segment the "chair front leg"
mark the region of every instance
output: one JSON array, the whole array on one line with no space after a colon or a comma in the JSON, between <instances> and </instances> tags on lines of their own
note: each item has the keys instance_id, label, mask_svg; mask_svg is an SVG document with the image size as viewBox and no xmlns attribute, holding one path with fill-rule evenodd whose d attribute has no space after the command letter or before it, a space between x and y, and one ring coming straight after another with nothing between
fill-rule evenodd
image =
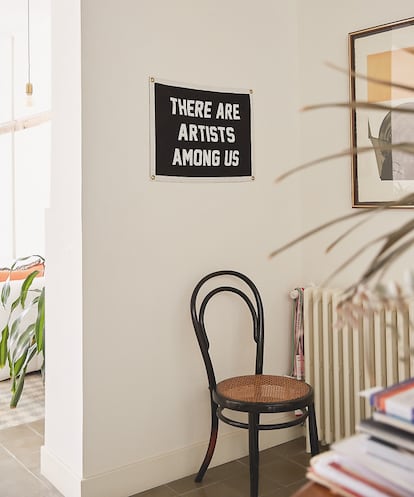
<instances>
[{"instance_id":1,"label":"chair front leg","mask_svg":"<svg viewBox=\"0 0 414 497\"><path fill-rule=\"evenodd\" d=\"M250 476L250 497L258 497L259 473L259 442L258 438L259 414L257 413L249 413L249 454Z\"/></svg>"},{"instance_id":2,"label":"chair front leg","mask_svg":"<svg viewBox=\"0 0 414 497\"><path fill-rule=\"evenodd\" d=\"M197 475L196 474L195 482L201 482L207 470L212 458L215 448L217 439L218 431L218 423L217 410L218 406L211 398L211 430L209 444L207 449L206 454L201 466Z\"/></svg>"}]
</instances>

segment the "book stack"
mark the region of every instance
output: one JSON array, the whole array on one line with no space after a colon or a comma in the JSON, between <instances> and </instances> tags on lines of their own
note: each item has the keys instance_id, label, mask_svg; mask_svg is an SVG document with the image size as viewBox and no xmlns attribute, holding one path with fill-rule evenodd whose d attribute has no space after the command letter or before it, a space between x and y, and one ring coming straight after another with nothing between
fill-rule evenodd
<instances>
[{"instance_id":1,"label":"book stack","mask_svg":"<svg viewBox=\"0 0 414 497\"><path fill-rule=\"evenodd\" d=\"M346 497L414 497L414 377L393 386L379 390L370 396L370 401L375 410L371 418L362 420L357 427L357 434L333 444L330 450L312 458L310 467L307 474L308 478L330 488L333 492Z\"/></svg>"}]
</instances>

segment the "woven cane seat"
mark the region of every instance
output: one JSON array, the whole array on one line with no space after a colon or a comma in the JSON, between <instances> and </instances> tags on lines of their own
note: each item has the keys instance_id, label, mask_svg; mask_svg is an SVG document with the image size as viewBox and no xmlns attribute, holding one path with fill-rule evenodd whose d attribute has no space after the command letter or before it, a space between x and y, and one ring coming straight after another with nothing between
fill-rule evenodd
<instances>
[{"instance_id":1,"label":"woven cane seat","mask_svg":"<svg viewBox=\"0 0 414 497\"><path fill-rule=\"evenodd\" d=\"M217 384L216 390L218 394L224 398L238 402L257 403L263 403L267 404L298 400L309 395L311 390L310 386L306 383L295 379L283 376L263 375L249 375L230 378L222 381Z\"/></svg>"}]
</instances>

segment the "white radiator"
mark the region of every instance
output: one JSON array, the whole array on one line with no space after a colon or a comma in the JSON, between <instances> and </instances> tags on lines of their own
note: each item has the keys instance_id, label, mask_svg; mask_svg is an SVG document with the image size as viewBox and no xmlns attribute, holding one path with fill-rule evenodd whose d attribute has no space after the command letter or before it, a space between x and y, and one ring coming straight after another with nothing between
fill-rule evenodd
<instances>
[{"instance_id":1,"label":"white radiator","mask_svg":"<svg viewBox=\"0 0 414 497\"><path fill-rule=\"evenodd\" d=\"M387 386L414 375L414 361L410 352L414 345L414 335L409 323L414 317L414 304L406 311L382 309L361 319L357 327L347 326L341 329L336 328L337 318L336 308L340 295L340 290L313 288L304 289L303 315L304 324L305 380L314 387L316 412L319 436L322 443L329 444L354 433L356 424L363 418L370 416L371 410L368 400L357 396L360 391L375 386ZM372 351L371 360L367 356L368 351ZM370 370L375 378L370 379Z\"/></svg>"}]
</instances>

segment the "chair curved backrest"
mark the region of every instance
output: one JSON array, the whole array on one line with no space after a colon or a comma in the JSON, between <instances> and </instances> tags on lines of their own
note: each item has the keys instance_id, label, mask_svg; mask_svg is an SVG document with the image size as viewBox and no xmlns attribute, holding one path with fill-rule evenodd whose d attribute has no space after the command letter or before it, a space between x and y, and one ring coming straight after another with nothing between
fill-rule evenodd
<instances>
[{"instance_id":1,"label":"chair curved backrest","mask_svg":"<svg viewBox=\"0 0 414 497\"><path fill-rule=\"evenodd\" d=\"M264 314L262 301L259 292L257 288L250 278L239 272L231 270L220 270L209 274L203 277L195 287L191 297L190 303L192 320L197 338L201 351L207 373L210 390L214 390L216 386L216 381L213 367L209 351L210 346L205 327L204 318L207 305L212 298L216 295L223 292L231 292L241 297L247 305L251 313L253 324L253 337L256 344L256 353L255 374L262 374L263 370L264 325ZM249 288L254 297L254 301L243 291L237 287L226 285L218 286L208 292L200 302L197 301L200 291L205 283L213 278L223 276L228 276L236 278L243 281Z\"/></svg>"}]
</instances>

